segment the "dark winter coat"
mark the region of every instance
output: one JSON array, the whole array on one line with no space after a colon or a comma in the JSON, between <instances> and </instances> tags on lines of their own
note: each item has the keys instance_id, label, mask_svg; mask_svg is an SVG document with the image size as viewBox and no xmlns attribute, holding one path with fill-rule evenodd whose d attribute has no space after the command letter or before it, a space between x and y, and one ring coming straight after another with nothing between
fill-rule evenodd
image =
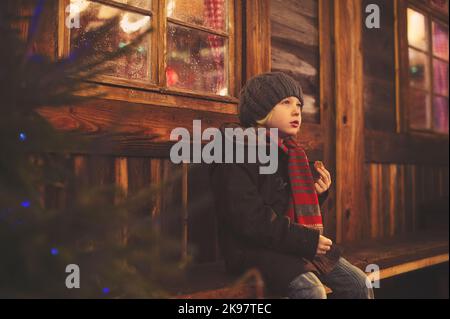
<instances>
[{"instance_id":1,"label":"dark winter coat","mask_svg":"<svg viewBox=\"0 0 450 319\"><path fill-rule=\"evenodd\" d=\"M212 189L214 196L218 222L219 244L228 271L237 274L241 273L252 266L260 270L269 289L274 292L284 294L290 281L301 274L310 271L320 274L331 271L339 258L341 251L333 244L331 249L326 255L316 256L319 235L319 231L290 222L289 218L284 216L290 199L290 186L287 168L288 156L280 149L278 153L279 159L278 169L275 174L265 175L259 173L259 163L232 163L212 164L210 174ZM319 196L319 202L321 206L328 196L328 190Z\"/></svg>"}]
</instances>

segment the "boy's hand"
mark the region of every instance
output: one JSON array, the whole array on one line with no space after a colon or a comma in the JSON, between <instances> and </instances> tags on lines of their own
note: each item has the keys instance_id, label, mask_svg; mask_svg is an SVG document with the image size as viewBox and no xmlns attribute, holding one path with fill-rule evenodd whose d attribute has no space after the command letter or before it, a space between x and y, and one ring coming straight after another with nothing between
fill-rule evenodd
<instances>
[{"instance_id":1,"label":"boy's hand","mask_svg":"<svg viewBox=\"0 0 450 319\"><path fill-rule=\"evenodd\" d=\"M316 192L320 195L329 189L331 184L331 176L329 172L325 167L321 161L314 161L314 166L318 173L320 174L320 178L316 180L314 184Z\"/></svg>"},{"instance_id":2,"label":"boy's hand","mask_svg":"<svg viewBox=\"0 0 450 319\"><path fill-rule=\"evenodd\" d=\"M330 250L332 243L332 241L328 238L324 236L320 235L317 249L316 254L320 255L324 255L325 254Z\"/></svg>"}]
</instances>

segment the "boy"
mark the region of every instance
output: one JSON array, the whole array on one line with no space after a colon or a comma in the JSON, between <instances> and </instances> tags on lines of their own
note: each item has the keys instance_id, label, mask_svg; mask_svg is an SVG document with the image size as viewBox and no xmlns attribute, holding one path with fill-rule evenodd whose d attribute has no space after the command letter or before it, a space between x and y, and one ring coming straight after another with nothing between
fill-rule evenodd
<instances>
[{"instance_id":1,"label":"boy","mask_svg":"<svg viewBox=\"0 0 450 319\"><path fill-rule=\"evenodd\" d=\"M219 242L228 272L239 273L253 266L260 270L269 289L278 294L297 299L310 298L326 298L324 284L331 288L334 296L341 298L356 298L369 299L373 298L373 291L363 272L340 256L340 252L330 240L322 235L323 227L320 206L326 199L331 183L331 175L321 163L316 162L314 166L320 176L317 180L313 179L304 150L294 141L301 125L301 112L303 105L303 96L301 88L293 78L281 72L272 72L256 76L248 81L241 92L239 106L240 125L244 128L255 127L278 128L278 170L273 174L259 174L259 164L251 162L218 164L212 165L211 180L215 200L218 222Z\"/></svg>"}]
</instances>

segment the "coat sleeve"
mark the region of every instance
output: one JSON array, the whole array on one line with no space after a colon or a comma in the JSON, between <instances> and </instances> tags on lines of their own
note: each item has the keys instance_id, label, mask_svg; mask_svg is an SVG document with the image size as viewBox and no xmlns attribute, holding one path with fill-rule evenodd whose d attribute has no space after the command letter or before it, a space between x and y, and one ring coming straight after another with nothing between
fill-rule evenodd
<instances>
[{"instance_id":1,"label":"coat sleeve","mask_svg":"<svg viewBox=\"0 0 450 319\"><path fill-rule=\"evenodd\" d=\"M325 202L328 197L329 193L329 189L327 190L323 193L319 195L318 196L319 205L322 207L323 203Z\"/></svg>"},{"instance_id":2,"label":"coat sleeve","mask_svg":"<svg viewBox=\"0 0 450 319\"><path fill-rule=\"evenodd\" d=\"M221 218L234 229L233 230L252 242L263 247L286 253L292 254L312 260L316 253L319 236L319 231L295 223L291 223L289 218L276 214L270 206L264 204L263 200L258 191L257 186L257 181L259 173L259 166L255 164L243 163L245 164L234 163L232 164L219 164L214 170L211 176L211 180L216 197L220 197L220 210L225 215Z\"/></svg>"}]
</instances>

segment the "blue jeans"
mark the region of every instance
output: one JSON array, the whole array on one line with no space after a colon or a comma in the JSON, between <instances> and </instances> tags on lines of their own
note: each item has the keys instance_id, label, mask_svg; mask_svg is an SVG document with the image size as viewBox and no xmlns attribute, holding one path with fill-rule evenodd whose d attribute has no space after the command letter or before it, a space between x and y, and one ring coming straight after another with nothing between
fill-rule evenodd
<instances>
[{"instance_id":1,"label":"blue jeans","mask_svg":"<svg viewBox=\"0 0 450 319\"><path fill-rule=\"evenodd\" d=\"M311 272L304 273L295 278L289 285L288 290L288 298L293 299L326 299L327 295L324 286L324 284L333 290L333 297L345 299L374 299L374 295L373 288L365 273L355 266L351 264L345 259L341 257L336 266L331 272L325 275L318 276Z\"/></svg>"}]
</instances>

